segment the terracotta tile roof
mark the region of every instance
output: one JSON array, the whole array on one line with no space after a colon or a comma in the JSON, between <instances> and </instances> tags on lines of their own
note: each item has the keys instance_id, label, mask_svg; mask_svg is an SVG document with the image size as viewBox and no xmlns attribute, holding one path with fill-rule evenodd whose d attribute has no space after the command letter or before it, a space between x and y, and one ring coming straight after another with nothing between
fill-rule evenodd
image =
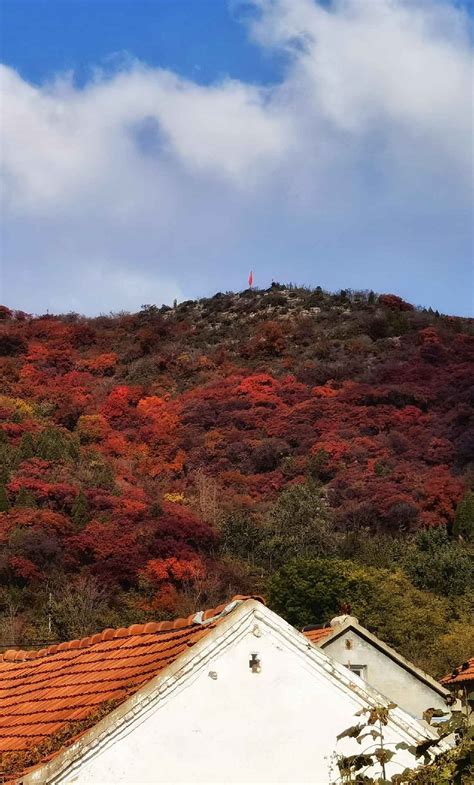
<instances>
[{"instance_id":1,"label":"terracotta tile roof","mask_svg":"<svg viewBox=\"0 0 474 785\"><path fill-rule=\"evenodd\" d=\"M317 644L322 640L326 638L334 632L333 628L329 626L325 627L318 627L312 628L310 627L302 629L304 634L312 643Z\"/></svg>"},{"instance_id":2,"label":"terracotta tile roof","mask_svg":"<svg viewBox=\"0 0 474 785\"><path fill-rule=\"evenodd\" d=\"M66 727L77 728L77 722L94 716L106 701L120 702L131 695L218 625L220 621L244 600L263 598L238 595L229 603L177 620L135 624L127 628L109 629L81 640L73 640L36 651L6 651L0 658L0 780L2 772L13 773L5 764L16 758L15 753L30 752L37 745L43 746ZM52 755L44 755L43 762ZM25 767L21 765L15 776Z\"/></svg>"},{"instance_id":3,"label":"terracotta tile roof","mask_svg":"<svg viewBox=\"0 0 474 785\"><path fill-rule=\"evenodd\" d=\"M448 687L452 685L461 685L466 682L474 682L474 657L470 658L470 659L454 669L453 672L442 678L441 683Z\"/></svg>"}]
</instances>

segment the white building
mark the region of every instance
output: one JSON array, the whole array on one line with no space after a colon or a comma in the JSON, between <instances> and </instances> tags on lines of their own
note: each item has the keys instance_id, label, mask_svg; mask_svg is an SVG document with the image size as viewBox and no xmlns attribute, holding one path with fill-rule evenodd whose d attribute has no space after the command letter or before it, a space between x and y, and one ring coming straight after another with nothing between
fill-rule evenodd
<instances>
[{"instance_id":1,"label":"white building","mask_svg":"<svg viewBox=\"0 0 474 785\"><path fill-rule=\"evenodd\" d=\"M342 615L333 619L329 627L306 627L304 633L310 641L338 662L344 665L359 676L368 684L414 717L422 719L424 712L429 708L443 709L448 713L446 701L450 693L443 685L409 661L362 626L354 616Z\"/></svg>"},{"instance_id":2,"label":"white building","mask_svg":"<svg viewBox=\"0 0 474 785\"><path fill-rule=\"evenodd\" d=\"M173 622L150 623L119 630L108 630L81 641L73 641L35 653L9 651L0 662L0 757L7 780L18 785L136 783L310 783L326 785L338 779L331 765L334 752L363 752L365 741L360 745L348 738L336 744L336 735L356 722L355 711L383 703L383 698L356 675L311 644L305 637L256 599L238 597L229 604ZM398 741L413 744L434 734L399 707L392 712L383 737L392 750ZM415 763L408 750L398 750L388 768L389 775Z\"/></svg>"}]
</instances>

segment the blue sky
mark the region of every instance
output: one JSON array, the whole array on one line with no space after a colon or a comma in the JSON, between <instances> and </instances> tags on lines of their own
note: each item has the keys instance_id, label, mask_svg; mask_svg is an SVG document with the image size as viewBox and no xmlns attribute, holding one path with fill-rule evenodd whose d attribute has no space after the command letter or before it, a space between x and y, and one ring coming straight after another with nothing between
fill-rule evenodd
<instances>
[{"instance_id":1,"label":"blue sky","mask_svg":"<svg viewBox=\"0 0 474 785\"><path fill-rule=\"evenodd\" d=\"M113 61L129 54L151 65L163 67L203 83L209 83L224 76L262 83L277 81L281 75L281 58L264 51L249 40L242 23L251 11L250 5L228 3L224 0L3 0L3 21L6 32L3 39L3 62L17 69L25 79L39 84L56 72L72 70L81 85L91 76L91 68L101 63L111 68Z\"/></svg>"},{"instance_id":2,"label":"blue sky","mask_svg":"<svg viewBox=\"0 0 474 785\"><path fill-rule=\"evenodd\" d=\"M413 0L231 0L1 0L4 129L2 134L4 185L1 299L11 306L35 312L75 310L90 313L138 309L143 302L163 302L244 287L251 267L257 285L266 286L273 279L337 288L365 288L397 292L415 304L431 305L446 313L472 314L473 273L471 125L472 3Z\"/></svg>"}]
</instances>

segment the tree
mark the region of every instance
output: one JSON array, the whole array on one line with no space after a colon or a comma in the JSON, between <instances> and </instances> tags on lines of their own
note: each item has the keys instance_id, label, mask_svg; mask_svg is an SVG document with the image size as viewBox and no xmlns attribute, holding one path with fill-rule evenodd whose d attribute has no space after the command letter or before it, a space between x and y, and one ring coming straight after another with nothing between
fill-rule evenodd
<instances>
[{"instance_id":1,"label":"tree","mask_svg":"<svg viewBox=\"0 0 474 785\"><path fill-rule=\"evenodd\" d=\"M0 486L0 513L7 512L10 508L10 504L6 489L3 483Z\"/></svg>"},{"instance_id":2,"label":"tree","mask_svg":"<svg viewBox=\"0 0 474 785\"><path fill-rule=\"evenodd\" d=\"M66 640L80 638L98 631L104 624L103 618L107 609L107 598L105 590L94 577L83 575L72 580L65 578L61 579L51 587L50 609L54 631L61 640Z\"/></svg>"},{"instance_id":3,"label":"tree","mask_svg":"<svg viewBox=\"0 0 474 785\"><path fill-rule=\"evenodd\" d=\"M52 427L47 427L41 431L36 440L36 453L41 459L54 461L63 460L77 460L78 456L78 446L76 440L68 432Z\"/></svg>"},{"instance_id":4,"label":"tree","mask_svg":"<svg viewBox=\"0 0 474 785\"><path fill-rule=\"evenodd\" d=\"M453 536L468 541L474 540L474 491L471 490L467 492L465 496L458 506L456 510L453 528Z\"/></svg>"},{"instance_id":5,"label":"tree","mask_svg":"<svg viewBox=\"0 0 474 785\"><path fill-rule=\"evenodd\" d=\"M199 469L195 474L194 481L196 496L196 504L199 517L205 522L215 526L218 522L221 513L219 487L217 482L214 477L209 476Z\"/></svg>"},{"instance_id":6,"label":"tree","mask_svg":"<svg viewBox=\"0 0 474 785\"><path fill-rule=\"evenodd\" d=\"M90 510L87 498L81 489L74 500L71 510L71 517L77 528L82 527L90 518Z\"/></svg>"},{"instance_id":7,"label":"tree","mask_svg":"<svg viewBox=\"0 0 474 785\"><path fill-rule=\"evenodd\" d=\"M280 569L271 579L269 587L269 605L296 627L317 623L325 623L338 613L342 602L351 602L351 581L344 575L343 562L318 558L316 559L294 559Z\"/></svg>"},{"instance_id":8,"label":"tree","mask_svg":"<svg viewBox=\"0 0 474 785\"><path fill-rule=\"evenodd\" d=\"M250 515L237 512L226 515L219 528L221 553L227 555L252 563L259 562L265 557L261 548L264 536L263 527L256 524Z\"/></svg>"},{"instance_id":9,"label":"tree","mask_svg":"<svg viewBox=\"0 0 474 785\"><path fill-rule=\"evenodd\" d=\"M292 558L299 557L303 558L329 555L335 552L336 539L334 533L331 513L324 489L311 480L307 482L293 485L282 493L270 512L267 525L264 530L265 548L272 564L279 565Z\"/></svg>"},{"instance_id":10,"label":"tree","mask_svg":"<svg viewBox=\"0 0 474 785\"><path fill-rule=\"evenodd\" d=\"M269 585L269 604L293 625L300 627L310 624L326 623L339 612L341 605L349 603L355 616L359 618L362 624L426 671L442 675L447 669L446 653L440 650L438 641L452 622L452 610L448 601L413 586L407 576L400 571L362 567L348 560L320 559L296 559L283 566L271 579ZM462 617L468 625L469 611Z\"/></svg>"},{"instance_id":11,"label":"tree","mask_svg":"<svg viewBox=\"0 0 474 785\"><path fill-rule=\"evenodd\" d=\"M445 527L438 527L419 532L415 539L415 548L404 561L404 568L416 587L432 591L445 596L462 594L474 588L474 562L472 557L460 543L450 540Z\"/></svg>"},{"instance_id":12,"label":"tree","mask_svg":"<svg viewBox=\"0 0 474 785\"><path fill-rule=\"evenodd\" d=\"M24 486L21 486L16 497L15 502L15 507L20 508L22 507L27 508L37 508L37 503L35 497L31 490L30 490Z\"/></svg>"},{"instance_id":13,"label":"tree","mask_svg":"<svg viewBox=\"0 0 474 785\"><path fill-rule=\"evenodd\" d=\"M19 457L21 461L28 460L35 456L35 446L33 436L31 432L27 432L22 435L19 450Z\"/></svg>"}]
</instances>

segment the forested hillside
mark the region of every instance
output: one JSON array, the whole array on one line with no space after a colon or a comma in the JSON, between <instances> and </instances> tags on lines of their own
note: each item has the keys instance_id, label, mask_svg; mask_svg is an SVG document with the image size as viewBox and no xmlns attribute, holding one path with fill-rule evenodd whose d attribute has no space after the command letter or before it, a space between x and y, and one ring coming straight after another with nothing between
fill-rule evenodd
<instances>
[{"instance_id":1,"label":"forested hillside","mask_svg":"<svg viewBox=\"0 0 474 785\"><path fill-rule=\"evenodd\" d=\"M144 306L139 313L84 318L76 314L32 316L3 307L0 314L1 416L0 447L0 619L2 644L26 646L38 641L81 636L101 628L189 613L196 608L214 605L235 593L262 592L273 607L295 624L324 623L348 601L361 622L423 666L439 674L472 653L474 473L474 322L415 308L394 295L342 291L334 296L320 290L276 285L265 291L251 290L168 307Z\"/></svg>"}]
</instances>

